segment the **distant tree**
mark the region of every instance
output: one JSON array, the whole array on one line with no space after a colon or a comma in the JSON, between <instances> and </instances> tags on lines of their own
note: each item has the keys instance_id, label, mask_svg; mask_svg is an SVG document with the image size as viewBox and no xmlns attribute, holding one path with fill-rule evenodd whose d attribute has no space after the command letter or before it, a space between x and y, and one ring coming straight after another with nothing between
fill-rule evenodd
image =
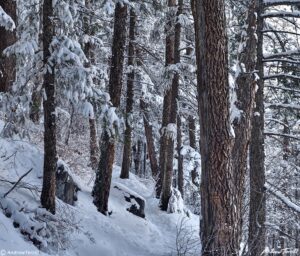
<instances>
[{"instance_id":1,"label":"distant tree","mask_svg":"<svg viewBox=\"0 0 300 256\"><path fill-rule=\"evenodd\" d=\"M127 64L130 70L127 76L126 109L126 126L124 134L124 146L123 153L122 166L120 178L127 179L129 178L129 173L131 165L132 159L132 151L131 153L132 147L132 123L134 92L135 68L135 47L134 47L136 23L136 15L135 11L131 7L130 14L129 35L128 56L128 60Z\"/></svg>"}]
</instances>

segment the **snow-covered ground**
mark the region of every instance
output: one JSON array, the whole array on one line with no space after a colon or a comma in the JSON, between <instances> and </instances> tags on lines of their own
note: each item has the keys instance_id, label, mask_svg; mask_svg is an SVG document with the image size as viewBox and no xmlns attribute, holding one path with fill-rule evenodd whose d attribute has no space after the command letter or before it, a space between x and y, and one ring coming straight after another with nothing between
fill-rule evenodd
<instances>
[{"instance_id":1,"label":"snow-covered ground","mask_svg":"<svg viewBox=\"0 0 300 256\"><path fill-rule=\"evenodd\" d=\"M199 231L199 217L190 213L189 217L184 213L169 214L158 209L158 201L154 196L154 182L148 179L142 179L132 174L129 180L123 180L119 179L120 168L116 166L113 173L113 181L109 203L109 207L112 214L107 217L98 212L92 202L91 192L93 181L88 185L92 174L88 170L85 174L83 169L79 175L75 170L76 179L81 189L75 206L70 206L57 199L57 212L55 216L51 216L40 209L39 196L42 180L43 152L38 146L28 142L14 140L0 139L0 200L2 211L0 208L0 255L50 255L108 256L146 256L155 255L159 256L176 255L176 237L178 241L177 245L186 239L192 237L197 240ZM114 188L115 185L146 200L145 219L136 216L127 211L128 205L120 191ZM20 185L3 199L3 195L13 186L10 182L15 182L32 167L31 172L21 181ZM43 250L39 251L28 238L29 236L42 244ZM184 229L177 228L184 219ZM20 226L14 227L14 219L18 222ZM22 230L28 231L26 235L20 234ZM201 246L196 246L194 250L199 251ZM176 234L181 231L179 236Z\"/></svg>"}]
</instances>

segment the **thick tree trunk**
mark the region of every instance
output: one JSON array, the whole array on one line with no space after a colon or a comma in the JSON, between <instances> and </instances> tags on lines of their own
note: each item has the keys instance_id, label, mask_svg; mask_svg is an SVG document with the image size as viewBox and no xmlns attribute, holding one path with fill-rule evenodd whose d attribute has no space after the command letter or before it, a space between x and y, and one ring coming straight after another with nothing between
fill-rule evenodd
<instances>
[{"instance_id":1,"label":"thick tree trunk","mask_svg":"<svg viewBox=\"0 0 300 256\"><path fill-rule=\"evenodd\" d=\"M150 162L152 174L152 176L156 181L158 178L158 171L159 169L156 154L155 146L154 142L153 131L151 123L149 120L148 110L146 102L142 99L140 99L140 106L143 113L143 119L145 131L146 138L147 144L148 154Z\"/></svg>"},{"instance_id":2,"label":"thick tree trunk","mask_svg":"<svg viewBox=\"0 0 300 256\"><path fill-rule=\"evenodd\" d=\"M178 164L178 175L177 180L178 178L178 189L180 192L182 196L183 199L184 197L184 182L183 163L183 156L181 155L182 141L182 134L181 127L182 125L181 118L179 115L177 118L177 146Z\"/></svg>"},{"instance_id":3,"label":"thick tree trunk","mask_svg":"<svg viewBox=\"0 0 300 256\"><path fill-rule=\"evenodd\" d=\"M243 201L245 189L245 179L247 167L248 150L251 132L251 123L253 116L253 111L255 103L255 99L256 79L255 74L256 70L257 44L256 34L257 20L256 14L257 8L256 4L257 0L250 0L248 7L246 25L246 33L241 42L245 44L243 51L239 55L240 72L236 80L236 92L237 100L235 103L236 107L240 110L240 117L237 117L233 122L235 134L235 141L232 154L233 166L236 191L236 196L237 214L236 218L237 224L236 233L234 238L236 241L235 243L240 244L242 236Z\"/></svg>"},{"instance_id":4,"label":"thick tree trunk","mask_svg":"<svg viewBox=\"0 0 300 256\"><path fill-rule=\"evenodd\" d=\"M122 165L121 173L120 178L127 179L129 178L129 173L131 165L132 155L131 148L132 150L132 128L131 119L133 108L134 86L135 73L134 69L135 61L135 50L134 46L135 36L136 16L135 12L132 8L130 11L130 24L129 35L128 58L128 66L131 66L132 70L127 76L127 87L126 110L126 126L124 136L124 145Z\"/></svg>"},{"instance_id":5,"label":"thick tree trunk","mask_svg":"<svg viewBox=\"0 0 300 256\"><path fill-rule=\"evenodd\" d=\"M256 101L255 114L252 123L252 127L250 147L250 202L249 227L248 248L250 255L261 255L264 250L266 238L265 239L266 232L265 228L266 210L266 202L264 186L265 182L265 171L264 162L265 158L264 145L264 84L263 75L264 77L263 55L263 17L261 17L263 10L263 0L258 0L259 4L257 10L258 21L257 32L258 41L257 52L257 65L256 69L258 70L260 79L258 81L258 90L256 94Z\"/></svg>"},{"instance_id":6,"label":"thick tree trunk","mask_svg":"<svg viewBox=\"0 0 300 256\"><path fill-rule=\"evenodd\" d=\"M123 68L125 48L126 38L127 16L127 4L116 3L115 14L114 30L112 50L112 57L110 74L109 85L109 92L113 106L117 108L120 106L120 102L122 86ZM106 215L108 211L108 201L111 183L112 173L115 151L115 138L109 135L107 128L104 123L104 127L101 139L101 149L99 166L96 174L96 178L93 190L94 203L99 211L103 214Z\"/></svg>"},{"instance_id":7,"label":"thick tree trunk","mask_svg":"<svg viewBox=\"0 0 300 256\"><path fill-rule=\"evenodd\" d=\"M17 41L16 30L12 31L7 31L4 27L0 26L0 33L1 37L0 44L0 92L6 92L10 90L15 80L16 72L16 60L15 56L10 56L8 57L3 54L3 52L7 47L12 45ZM16 8L16 1L0 0L0 5L2 8L14 21L16 23L17 19Z\"/></svg>"},{"instance_id":8,"label":"thick tree trunk","mask_svg":"<svg viewBox=\"0 0 300 256\"><path fill-rule=\"evenodd\" d=\"M225 2L222 0L207 0L199 1L193 0L192 6L195 24L197 68L198 93L201 140L201 159L202 163L201 192L201 211L202 215L200 231L202 243L202 251L203 255L237 255L239 246L232 241L235 213L235 207L232 203L234 196L233 176L232 172L231 155L233 143L233 137L231 133L229 95L227 45L225 10Z\"/></svg>"},{"instance_id":9,"label":"thick tree trunk","mask_svg":"<svg viewBox=\"0 0 300 256\"><path fill-rule=\"evenodd\" d=\"M56 177L57 160L56 145L56 119L55 110L56 106L55 93L55 81L54 68L49 66L48 62L48 58L51 56L50 47L51 42L54 35L54 26L52 22L53 12L52 4L52 0L44 0L43 11L43 56L44 64L48 66L47 70L44 76L43 86L45 90L46 97L43 102L44 112L44 153L45 151L44 160L44 165L43 186L41 196L41 202L42 206L54 214L55 212ZM51 72L48 70L51 69Z\"/></svg>"},{"instance_id":10,"label":"thick tree trunk","mask_svg":"<svg viewBox=\"0 0 300 256\"><path fill-rule=\"evenodd\" d=\"M173 164L174 152L174 142L175 138L171 135L172 131L169 131L170 125L174 127L172 128L176 131L177 108L177 103L179 87L179 74L175 72L172 82L172 86L167 92L166 97L168 96L168 104L167 108L168 112L166 112L167 125L162 127L166 129L165 130L163 135L164 145L165 146L161 163L160 171L163 173L163 178L161 196L160 206L162 210L166 211L168 208L169 199L172 193ZM180 47L181 29L181 25L178 21L175 25L174 44L173 52L174 58L174 64L180 64ZM182 14L183 0L178 0L178 6L177 17ZM176 5L176 1L169 0L169 6L171 7ZM170 30L167 30L167 33L170 33Z\"/></svg>"}]
</instances>

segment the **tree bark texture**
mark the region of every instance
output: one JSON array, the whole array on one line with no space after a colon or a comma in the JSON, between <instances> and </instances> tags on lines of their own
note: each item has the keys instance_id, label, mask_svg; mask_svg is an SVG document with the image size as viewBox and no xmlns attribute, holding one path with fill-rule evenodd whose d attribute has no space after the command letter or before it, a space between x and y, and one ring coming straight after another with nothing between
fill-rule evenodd
<instances>
[{"instance_id":1,"label":"tree bark texture","mask_svg":"<svg viewBox=\"0 0 300 256\"><path fill-rule=\"evenodd\" d=\"M54 24L52 23L53 11L52 4L52 0L44 0L43 11L43 54L44 65L48 66L47 70L44 76L43 87L45 89L46 97L43 102L44 112L44 163L43 186L41 196L41 202L42 206L54 214L55 212L56 177L57 160L56 143L56 118L55 111L56 107L55 92L55 82L54 67L52 67L48 64L48 60L51 55L50 49L50 45L52 41L54 34Z\"/></svg>"},{"instance_id":2,"label":"tree bark texture","mask_svg":"<svg viewBox=\"0 0 300 256\"><path fill-rule=\"evenodd\" d=\"M136 15L135 11L131 8L130 13L129 38L128 55L128 66L131 66L131 72L127 76L127 86L126 109L126 126L124 134L124 145L122 165L121 173L120 178L127 179L129 178L129 172L131 167L132 157L132 128L131 119L133 108L134 88L135 70L134 72L135 58L135 49L134 45L135 37Z\"/></svg>"},{"instance_id":3,"label":"tree bark texture","mask_svg":"<svg viewBox=\"0 0 300 256\"><path fill-rule=\"evenodd\" d=\"M263 78L264 74L263 57L263 17L261 17L263 10L263 0L258 0L257 17L258 15L257 32L258 41L257 48L257 65L256 69L258 70L260 79L258 81L258 90L256 94L256 106L254 110L256 112L252 121L252 127L250 147L250 202L249 225L249 229L248 246L250 255L261 255L265 248L266 236L265 224L266 216L266 202L264 185L265 183L265 170L264 163L265 159L264 144L265 137L264 136L264 82Z\"/></svg>"},{"instance_id":4,"label":"tree bark texture","mask_svg":"<svg viewBox=\"0 0 300 256\"><path fill-rule=\"evenodd\" d=\"M127 16L127 5L125 4L117 3L115 9L115 15L114 30L112 50L112 55L109 84L109 92L113 106L117 108L120 106L120 102L122 86L123 68L126 38ZM115 138L110 136L109 132L104 123L104 128L101 136L100 159L93 191L94 203L99 211L103 214L107 216L108 208L108 202L111 183L112 173L115 151Z\"/></svg>"},{"instance_id":5,"label":"tree bark texture","mask_svg":"<svg viewBox=\"0 0 300 256\"><path fill-rule=\"evenodd\" d=\"M12 31L7 31L4 27L0 26L0 33L1 37L0 44L0 92L7 92L11 89L16 77L16 60L15 56L10 56L8 57L3 54L3 51L8 47L12 45L17 41L16 30ZM16 7L16 1L0 0L0 5L5 12L13 19L16 25L17 20Z\"/></svg>"},{"instance_id":6,"label":"tree bark texture","mask_svg":"<svg viewBox=\"0 0 300 256\"><path fill-rule=\"evenodd\" d=\"M196 41L197 74L198 90L198 102L199 110L201 139L200 144L202 168L201 177L201 211L202 217L200 226L200 233L202 244L202 255L237 255L239 249L239 245L235 244L232 238L234 234L234 225L236 210L233 204L234 192L234 188L231 157L231 153L233 145L233 137L231 133L228 73L228 60L225 9L225 1L221 0L205 0L201 1L192 1L192 7L194 18Z\"/></svg>"},{"instance_id":7,"label":"tree bark texture","mask_svg":"<svg viewBox=\"0 0 300 256\"><path fill-rule=\"evenodd\" d=\"M237 100L235 103L236 107L240 110L240 116L233 121L235 136L235 141L232 154L233 167L236 192L236 205L238 210L236 218L237 222L236 232L234 238L236 240L235 244L240 244L242 236L243 214L242 210L243 208L243 201L245 190L245 179L247 167L248 152L251 133L251 121L253 117L253 111L255 103L256 77L256 73L257 40L256 36L257 20L256 14L257 8L256 4L257 0L251 0L247 6L246 31L245 36L242 36L242 43L245 44L243 51L239 55L240 72L236 80L236 92Z\"/></svg>"}]
</instances>

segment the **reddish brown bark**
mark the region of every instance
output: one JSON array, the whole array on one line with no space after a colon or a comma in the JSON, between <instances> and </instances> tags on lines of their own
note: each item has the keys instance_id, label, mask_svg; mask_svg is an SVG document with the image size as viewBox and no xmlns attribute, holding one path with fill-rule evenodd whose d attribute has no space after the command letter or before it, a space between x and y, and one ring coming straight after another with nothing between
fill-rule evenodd
<instances>
[{"instance_id":1,"label":"reddish brown bark","mask_svg":"<svg viewBox=\"0 0 300 256\"><path fill-rule=\"evenodd\" d=\"M198 89L198 97L201 139L200 144L202 166L201 179L201 212L202 216L201 223L200 232L202 243L202 255L236 255L240 246L235 244L232 238L234 234L233 229L235 214L235 208L232 204L234 191L231 158L231 154L233 143L233 137L231 133L228 73L228 61L225 11L225 2L222 0L207 0L197 1L193 0L192 4L195 28L196 40L197 75Z\"/></svg>"}]
</instances>

